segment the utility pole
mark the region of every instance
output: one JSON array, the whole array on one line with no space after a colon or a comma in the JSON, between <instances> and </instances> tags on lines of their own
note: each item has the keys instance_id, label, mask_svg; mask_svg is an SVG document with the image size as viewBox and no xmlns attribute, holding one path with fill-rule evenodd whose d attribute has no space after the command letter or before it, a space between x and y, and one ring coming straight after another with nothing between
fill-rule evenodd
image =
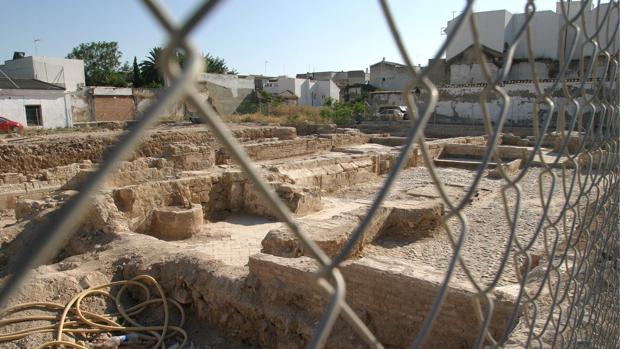
<instances>
[{"instance_id":1,"label":"utility pole","mask_svg":"<svg viewBox=\"0 0 620 349\"><path fill-rule=\"evenodd\" d=\"M39 38L33 38L33 43L35 54L35 56L38 56L38 50L37 43L41 41L41 39Z\"/></svg>"},{"instance_id":2,"label":"utility pole","mask_svg":"<svg viewBox=\"0 0 620 349\"><path fill-rule=\"evenodd\" d=\"M267 74L267 66L269 62L270 61L265 60L264 63L264 73L266 77Z\"/></svg>"}]
</instances>

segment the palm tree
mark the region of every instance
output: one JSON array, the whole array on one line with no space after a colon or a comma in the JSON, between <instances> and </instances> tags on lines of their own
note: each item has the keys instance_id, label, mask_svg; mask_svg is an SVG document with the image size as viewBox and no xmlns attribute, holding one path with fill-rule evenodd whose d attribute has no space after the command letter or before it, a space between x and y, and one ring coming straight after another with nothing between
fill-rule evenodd
<instances>
[{"instance_id":1,"label":"palm tree","mask_svg":"<svg viewBox=\"0 0 620 349\"><path fill-rule=\"evenodd\" d=\"M155 47L150 50L146 60L143 61L139 64L141 72L141 76L143 85L149 87L160 87L164 85L163 73L160 71L159 62L163 49L160 47ZM222 74L231 73L235 74L236 70L228 68L224 59L208 53L202 57L205 61L206 67L205 72ZM182 69L187 59L186 53L182 51L177 51L175 56Z\"/></svg>"},{"instance_id":2,"label":"palm tree","mask_svg":"<svg viewBox=\"0 0 620 349\"><path fill-rule=\"evenodd\" d=\"M154 87L157 86L162 86L164 82L163 78L163 74L161 74L159 66L159 61L162 51L162 47L155 47L150 50L146 60L142 61L140 64L141 73L143 82L145 85Z\"/></svg>"}]
</instances>

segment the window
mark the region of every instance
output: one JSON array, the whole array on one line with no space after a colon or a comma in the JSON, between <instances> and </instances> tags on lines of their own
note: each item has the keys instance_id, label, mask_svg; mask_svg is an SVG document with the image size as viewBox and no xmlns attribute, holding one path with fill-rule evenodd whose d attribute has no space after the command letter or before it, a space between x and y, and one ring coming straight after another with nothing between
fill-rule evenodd
<instances>
[{"instance_id":1,"label":"window","mask_svg":"<svg viewBox=\"0 0 620 349\"><path fill-rule=\"evenodd\" d=\"M30 126L41 126L42 122L41 105L25 105L27 125Z\"/></svg>"}]
</instances>

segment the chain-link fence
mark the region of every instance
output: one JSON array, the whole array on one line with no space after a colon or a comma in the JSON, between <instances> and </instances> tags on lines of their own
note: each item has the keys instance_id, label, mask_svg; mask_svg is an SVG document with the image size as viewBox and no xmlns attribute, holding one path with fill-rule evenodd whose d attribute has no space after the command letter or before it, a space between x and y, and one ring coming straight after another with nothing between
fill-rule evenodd
<instances>
[{"instance_id":1,"label":"chain-link fence","mask_svg":"<svg viewBox=\"0 0 620 349\"><path fill-rule=\"evenodd\" d=\"M342 317L371 348L383 347L345 300L346 283L338 268L357 244L394 183L410 152L419 151L446 209L442 226L452 245L453 252L440 288L412 346L421 347L441 309L451 278L460 269L475 290L479 326L475 347L503 346L516 334L523 336L526 347L617 347L620 334L619 225L620 107L618 70L619 60L618 19L620 8L618 1L593 6L592 1L561 1L558 50L559 68L553 83L544 85L539 81L534 51L537 40L531 27L536 17L536 1L526 1L521 25L514 30L514 40L505 46L501 68L489 70L471 0L466 2L461 15L457 17L435 57L440 59L459 34L470 32L475 56L485 82L479 98L488 142L481 163L464 195L455 202L448 194L434 166L432 157L426 147L424 130L437 104L438 90L428 76L438 59L423 69L413 65L387 1L380 0L381 7L395 43L412 78L403 93L411 118L405 144L363 220L350 235L348 241L334 258L330 258L299 227L288 208L260 175L250 159L211 106L203 102L192 80L203 70L200 52L188 41L188 34L211 14L220 1L205 1L182 24L175 23L156 0L143 0L148 10L168 34L169 39L163 54L162 67L172 84L108 153L97 172L92 174L79 193L54 214L49 224L39 229L30 250L11 263L11 275L1 288L0 299L4 304L32 267L52 258L72 235L88 207L89 200L119 163L130 155L146 131L171 104L181 99L192 105L284 223L322 267L316 276L317 283L325 290L330 300L308 346L323 347L337 317ZM505 216L507 244L501 252L494 275L490 280L479 281L460 254L470 231L464 209L475 194L487 166L492 162L504 164L497 149L511 100L504 88L516 50L525 50L536 95L533 113L534 148L516 176L507 175L502 165L497 167L502 178L501 195ZM501 336L492 336L489 330L494 304L494 292L502 275L513 271L518 282L518 298L512 313L511 325L521 318L518 326L509 326ZM521 182L535 165L539 168L539 197L542 209L526 239L516 231L523 228L518 223L523 204ZM555 155L543 154L543 144L553 130L558 140ZM175 62L174 53L180 49L188 53L189 61L182 71ZM568 76L569 66L575 63L579 66L577 78ZM499 100L499 113L491 114L490 99ZM530 274L536 264L543 273L534 277ZM506 266L511 263L523 266L512 271ZM552 201L559 204L559 210L550 210Z\"/></svg>"}]
</instances>

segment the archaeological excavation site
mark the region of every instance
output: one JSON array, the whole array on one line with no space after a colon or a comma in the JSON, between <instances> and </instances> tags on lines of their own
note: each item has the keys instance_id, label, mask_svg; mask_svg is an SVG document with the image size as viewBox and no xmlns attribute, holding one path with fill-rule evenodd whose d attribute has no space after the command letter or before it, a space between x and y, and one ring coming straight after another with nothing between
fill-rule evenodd
<instances>
[{"instance_id":1,"label":"archaeological excavation site","mask_svg":"<svg viewBox=\"0 0 620 349\"><path fill-rule=\"evenodd\" d=\"M163 124L149 131L136 151L113 172L90 200L87 213L57 255L34 268L7 304L22 320L4 320L3 347L30 348L55 339L57 323L44 330L69 303L63 340L85 345L107 340L103 331L87 331L75 318L85 316L92 328L122 325L128 327L168 326L162 342L196 348L295 348L307 345L328 306L330 295L316 283L320 265L305 244L280 220L277 213L205 125ZM490 139L486 136L440 137L424 141L425 153L434 169L432 177L419 145L408 151L397 179L338 268L346 285L346 303L385 348L405 348L413 341L433 303L454 253L448 230L457 240L462 226L457 218L444 220L449 209L440 195L446 195L450 203L465 200L461 213L468 217L467 234L460 256L468 271L458 267L446 290L445 300L425 343L430 348L473 348L480 325L478 311L487 311L468 276L484 284L494 283L489 334L496 338L506 335L505 345L519 347L527 336L527 319L518 301L522 277L529 273L528 290L538 287L548 266L545 236L532 239L531 255L502 259L511 241L530 241L544 206L550 218L562 215L564 200L540 201L540 192L551 198L564 195L552 178L573 165L584 166L588 159L554 153L562 137L547 137L538 158L533 155L532 138L501 134L495 148L503 163L489 162L474 191L470 190ZM385 133L368 133L327 124L287 126L240 124L230 126L233 134L265 180L289 210L298 226L330 259L339 254L360 222L365 219L381 184L395 167L406 138ZM82 190L85 180L102 166L102 156L124 131L103 129L12 139L0 145L2 226L0 264L5 281L12 261L29 252L38 231L45 231L61 207ZM326 341L328 348L366 347L362 338L340 315ZM506 223L503 201L514 202L517 195L522 206L512 228ZM516 178L525 162L532 163L517 190L507 189L501 177ZM119 304L123 306L135 323L120 320ZM538 300L544 304L553 298L545 288ZM148 307L147 288L157 301ZM565 249L570 237L555 242ZM545 169L541 164L555 162L555 168ZM556 283L566 271L559 268ZM82 304L74 298L86 293ZM443 194L438 191L436 181L441 181ZM155 345L144 338L144 347ZM168 301L162 305L160 291Z\"/></svg>"},{"instance_id":2,"label":"archaeological excavation site","mask_svg":"<svg viewBox=\"0 0 620 349\"><path fill-rule=\"evenodd\" d=\"M511 1L377 1L202 1L72 2L71 8L62 2L6 0L1 21L8 40L0 40L0 54L13 53L0 67L0 348L15 349L204 349L415 349L620 348L620 1Z\"/></svg>"}]
</instances>

